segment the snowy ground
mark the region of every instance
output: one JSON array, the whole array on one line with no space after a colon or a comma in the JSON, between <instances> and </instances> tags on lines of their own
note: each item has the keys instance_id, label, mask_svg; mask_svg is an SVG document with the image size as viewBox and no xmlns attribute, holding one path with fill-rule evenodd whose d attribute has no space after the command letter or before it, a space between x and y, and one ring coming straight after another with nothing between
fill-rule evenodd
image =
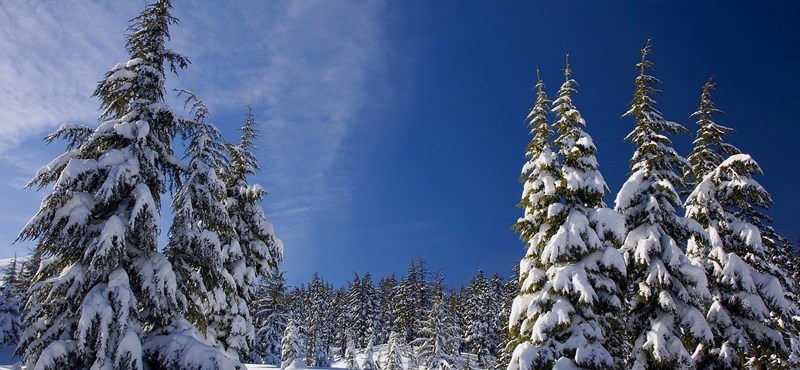
<instances>
[{"instance_id":1,"label":"snowy ground","mask_svg":"<svg viewBox=\"0 0 800 370\"><path fill-rule=\"evenodd\" d=\"M0 364L12 364L22 359L11 357L14 351L14 347L6 347L0 346ZM382 345L373 346L373 353L375 361L381 364L383 363L385 354L388 349L386 344ZM313 368L322 370L327 369L346 369L345 361L337 356L336 356L330 368ZM253 364L246 364L248 370L273 369L277 369L277 367L273 365ZM356 353L356 359L357 363L361 363L364 359L363 350ZM11 365L0 365L0 370L11 370ZM408 366L408 358L403 358L404 366ZM475 365L475 358L473 357L470 362ZM473 367L474 370L482 370L476 367Z\"/></svg>"}]
</instances>

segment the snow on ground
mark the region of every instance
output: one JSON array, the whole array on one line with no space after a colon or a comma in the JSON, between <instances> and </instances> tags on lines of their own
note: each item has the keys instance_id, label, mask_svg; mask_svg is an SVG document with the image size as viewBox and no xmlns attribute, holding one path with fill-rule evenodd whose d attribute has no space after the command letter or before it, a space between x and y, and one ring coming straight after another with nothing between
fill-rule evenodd
<instances>
[{"instance_id":1,"label":"snow on ground","mask_svg":"<svg viewBox=\"0 0 800 370\"><path fill-rule=\"evenodd\" d=\"M17 357L12 357L15 347L0 346L0 365L0 370L12 370L12 366L7 364L14 364L22 359ZM385 355L389 347L385 344L373 346L373 352L375 361L382 365L384 360ZM337 355L334 359L330 368L312 368L321 370L330 369L346 369L345 359ZM279 367L274 365L254 364L246 364L247 370L279 369ZM356 354L356 363L361 363L364 359L364 350L359 350ZM474 366L476 359L473 355L469 355L473 370L483 370ZM409 360L406 356L403 356L403 363L405 368L408 368ZM462 361L466 360L467 354L462 354ZM332 348L332 352L336 353L336 348Z\"/></svg>"}]
</instances>

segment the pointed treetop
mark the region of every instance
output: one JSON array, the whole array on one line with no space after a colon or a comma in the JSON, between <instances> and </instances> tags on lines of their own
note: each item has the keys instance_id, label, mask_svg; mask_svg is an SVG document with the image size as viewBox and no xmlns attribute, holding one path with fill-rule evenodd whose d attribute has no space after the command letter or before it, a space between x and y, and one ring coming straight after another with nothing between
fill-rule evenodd
<instances>
[{"instance_id":1,"label":"pointed treetop","mask_svg":"<svg viewBox=\"0 0 800 370\"><path fill-rule=\"evenodd\" d=\"M567 81L571 80L571 69L569 63L569 53L565 53L565 66L564 73L566 82Z\"/></svg>"},{"instance_id":2,"label":"pointed treetop","mask_svg":"<svg viewBox=\"0 0 800 370\"><path fill-rule=\"evenodd\" d=\"M713 120L713 116L723 112L716 107L710 94L717 89L711 78L703 86L698 109L690 116L698 119L697 123L698 127L696 138L693 142L694 146L688 158L691 168L686 177L688 183L699 183L703 176L713 171L727 156L739 154L740 150L734 146L724 142L723 137L734 130L730 128L716 124Z\"/></svg>"},{"instance_id":3,"label":"pointed treetop","mask_svg":"<svg viewBox=\"0 0 800 370\"><path fill-rule=\"evenodd\" d=\"M645 75L647 70L653 69L653 62L647 59L647 57L652 51L651 38L648 38L644 47L640 51L641 60L640 63L636 64L636 69L639 71L640 75Z\"/></svg>"}]
</instances>

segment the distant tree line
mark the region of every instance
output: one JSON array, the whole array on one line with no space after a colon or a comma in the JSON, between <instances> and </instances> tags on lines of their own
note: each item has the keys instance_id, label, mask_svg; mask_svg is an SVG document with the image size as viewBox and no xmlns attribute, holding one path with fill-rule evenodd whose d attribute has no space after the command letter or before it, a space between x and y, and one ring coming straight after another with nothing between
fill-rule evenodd
<instances>
[{"instance_id":1,"label":"distant tree line","mask_svg":"<svg viewBox=\"0 0 800 370\"><path fill-rule=\"evenodd\" d=\"M334 287L315 273L309 283L288 290L283 276L278 274L262 281L256 290L253 308L256 331L255 349L251 357L259 363L287 366L295 361L314 367L329 367L335 359L343 359L349 368L367 369L380 368L405 369L403 358L414 367L462 369L472 367L488 369L505 369L510 354L506 353L508 340L506 326L512 300L517 291L517 277L504 278L496 272L489 276L480 271L470 279L468 285L455 290L443 284L441 275L428 270L420 258L411 263L405 276L398 278L393 275L374 280L369 271L360 276L357 272L346 287ZM365 353L365 362L370 361L373 346L386 344L388 351L385 358L374 358L375 363L356 363L355 353Z\"/></svg>"}]
</instances>

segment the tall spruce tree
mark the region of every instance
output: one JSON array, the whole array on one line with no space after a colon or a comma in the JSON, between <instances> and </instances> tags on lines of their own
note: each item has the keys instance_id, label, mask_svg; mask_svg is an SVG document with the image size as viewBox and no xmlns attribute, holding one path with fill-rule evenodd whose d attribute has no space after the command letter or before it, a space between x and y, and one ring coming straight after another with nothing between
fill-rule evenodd
<instances>
[{"instance_id":1,"label":"tall spruce tree","mask_svg":"<svg viewBox=\"0 0 800 370\"><path fill-rule=\"evenodd\" d=\"M186 319L213 342L225 341L225 336L232 331L233 322L220 320L231 308L229 297L236 296L236 287L232 277L222 264L222 240L231 239L234 229L223 202L226 195L225 185L217 175L218 171L229 164L220 133L214 125L207 121L208 111L204 104L198 100L194 94L184 91L187 95L187 105L191 105L195 115L193 119L184 121L186 135L191 139L186 151L190 161L183 175L183 181L173 198L174 217L165 254L175 270L179 303Z\"/></svg>"},{"instance_id":2,"label":"tall spruce tree","mask_svg":"<svg viewBox=\"0 0 800 370\"><path fill-rule=\"evenodd\" d=\"M391 276L380 279L379 286L378 284L380 307L380 318L379 329L377 339L377 343L388 343L389 334L394 331L394 313L393 298L397 293L397 280L393 273Z\"/></svg>"},{"instance_id":3,"label":"tall spruce tree","mask_svg":"<svg viewBox=\"0 0 800 370\"><path fill-rule=\"evenodd\" d=\"M687 159L691 167L685 176L687 184L696 184L701 181L704 175L711 172L728 156L740 153L739 149L734 146L723 141L723 136L729 134L733 129L715 123L712 117L723 112L716 108L711 95L717 88L710 78L704 85L701 93L699 107L691 116L697 118L698 128L696 138L693 143L693 148Z\"/></svg>"},{"instance_id":4,"label":"tall spruce tree","mask_svg":"<svg viewBox=\"0 0 800 370\"><path fill-rule=\"evenodd\" d=\"M703 237L702 231L697 224L677 215L677 209L682 206L678 193L683 185L682 176L688 169L688 162L676 153L667 135L687 133L683 126L666 120L656 108L652 95L661 92L653 86L660 81L648 73L654 64L647 58L651 49L649 40L641 52L641 61L636 65L637 75L631 108L622 116L635 118L635 128L625 139L634 143L636 147L631 163L631 174L616 197L616 210L624 216L627 234L621 250L627 266L629 285L625 317L629 318L628 327L633 347L628 367L635 369L668 369L689 368L692 364L691 354L698 344L711 344L712 335L704 316L699 309L709 294L706 277L702 269L692 264L682 251L691 235Z\"/></svg>"},{"instance_id":5,"label":"tall spruce tree","mask_svg":"<svg viewBox=\"0 0 800 370\"><path fill-rule=\"evenodd\" d=\"M281 358L282 362L280 368L284 369L288 367L297 368L304 368L305 350L306 347L305 338L300 327L298 320L294 317L290 317L287 324L284 334L281 340Z\"/></svg>"},{"instance_id":6,"label":"tall spruce tree","mask_svg":"<svg viewBox=\"0 0 800 370\"><path fill-rule=\"evenodd\" d=\"M561 165L549 205L541 214L541 225L522 237L528 244L528 252L520 264L520 294L515 300L510 323L512 330L519 328L516 334L518 343L509 366L510 370L542 369L563 366L590 368L611 368L615 363L606 345L612 333L612 315L617 314L621 308L619 280L626 274L622 258L615 248L621 238L619 215L604 207L602 199L607 189L604 179L597 169L596 149L590 136L583 131L585 122L572 102L575 84L567 61L564 84L560 88L552 110L557 118L558 137L554 142L558 150L557 155Z\"/></svg>"},{"instance_id":7,"label":"tall spruce tree","mask_svg":"<svg viewBox=\"0 0 800 370\"><path fill-rule=\"evenodd\" d=\"M785 340L797 336L791 317L796 313L796 306L787 299L781 282L788 280L789 273L779 264L769 259L769 244L782 243L781 237L761 222L765 217L758 214L771 203L771 195L751 176L761 172L760 166L748 155L742 154L736 147L724 142L723 136L733 130L719 126L711 120L709 112L719 112L714 106L711 94L716 88L710 80L704 85L698 111L693 115L698 117L698 132L693 153L710 153L703 156L696 156L695 173L698 183L686 201L687 215L700 223L708 233L710 240L692 240L686 253L703 266L709 278L712 302L706 316L714 334L714 344L703 346L696 356L699 369L727 369L786 365L788 355ZM769 230L766 238L763 229Z\"/></svg>"},{"instance_id":8,"label":"tall spruce tree","mask_svg":"<svg viewBox=\"0 0 800 370\"><path fill-rule=\"evenodd\" d=\"M459 355L458 350L460 346L460 335L457 327L448 313L445 296L438 294L434 296L432 307L429 310L423 323L423 327L420 330L420 336L410 343L416 348L416 356L420 359L420 363L425 369L432 370L459 369Z\"/></svg>"},{"instance_id":9,"label":"tall spruce tree","mask_svg":"<svg viewBox=\"0 0 800 370\"><path fill-rule=\"evenodd\" d=\"M248 358L255 334L248 306L252 299L251 294L258 277L264 277L277 272L277 267L283 258L283 246L281 241L276 237L272 226L267 220L260 203L266 195L266 191L259 184L249 184L248 176L254 175L259 166L254 152L256 148L254 141L259 135L255 122L252 106L248 106L248 111L238 145L226 145L231 161L230 165L221 171L220 178L224 181L227 191L226 208L236 234L223 241L223 264L233 278L236 286L236 294L229 302L229 308L223 321L232 323L223 327L231 329L219 337L225 339L219 342L231 358Z\"/></svg>"},{"instance_id":10,"label":"tall spruce tree","mask_svg":"<svg viewBox=\"0 0 800 370\"><path fill-rule=\"evenodd\" d=\"M386 353L382 368L384 370L405 370L403 363L403 357L404 345L401 336L394 331L389 333L388 345L387 343L388 349Z\"/></svg>"},{"instance_id":11,"label":"tall spruce tree","mask_svg":"<svg viewBox=\"0 0 800 370\"><path fill-rule=\"evenodd\" d=\"M727 369L742 368L746 364L751 367L761 368L770 362L769 358L774 352L785 358L787 348L781 333L769 325L774 317L782 318L788 322L797 311L797 307L785 298L785 293L778 279L768 273L760 272L755 266L765 263L765 251L759 229L754 225L737 217L736 212L746 203L768 201L770 195L751 177L755 173L760 173L761 169L749 155L737 154L727 158L713 171L705 175L687 200L687 213L705 226L710 238L709 248L693 248L692 252L703 262L710 279L712 302L707 314L715 339L714 344L704 346L698 367L706 369Z\"/></svg>"},{"instance_id":12,"label":"tall spruce tree","mask_svg":"<svg viewBox=\"0 0 800 370\"><path fill-rule=\"evenodd\" d=\"M21 313L23 293L15 288L18 282L17 259L16 257L3 269L0 291L0 346L13 346L17 345L22 331L21 322Z\"/></svg>"},{"instance_id":13,"label":"tall spruce tree","mask_svg":"<svg viewBox=\"0 0 800 370\"><path fill-rule=\"evenodd\" d=\"M279 366L281 362L281 339L286 328L289 312L286 295L286 278L279 272L261 280L256 289L252 310L255 329L255 339L251 358L256 362Z\"/></svg>"},{"instance_id":14,"label":"tall spruce tree","mask_svg":"<svg viewBox=\"0 0 800 370\"><path fill-rule=\"evenodd\" d=\"M491 355L491 347L494 345L491 331L494 317L493 312L496 306L492 304L489 289L489 282L484 275L483 271L479 271L478 275L471 278L470 283L466 290L462 289L462 293L467 297L463 301L463 307L459 307L456 311L465 313L466 324L464 334L464 342L469 352L477 356L478 365L484 368L489 368L489 364Z\"/></svg>"},{"instance_id":15,"label":"tall spruce tree","mask_svg":"<svg viewBox=\"0 0 800 370\"><path fill-rule=\"evenodd\" d=\"M549 206L558 202L558 198L555 194L555 187L559 177L557 159L551 148L553 131L548 122L551 101L547 97L539 71L537 67L536 100L526 119L532 138L524 153L528 160L523 166L521 176L523 184L522 198L519 204L524 210L523 215L513 227L520 234L520 238L526 243L527 251L524 258L520 261L516 287L518 297L513 300L513 307L509 312L509 334L506 342L509 368L519 368L518 360L511 360L511 354L518 345L529 340L530 330L523 331L521 326L527 318L527 305L538 286L520 289L519 282L527 281L529 276L534 280L538 280L545 274L538 260L541 252L542 240L549 228L545 221L546 212ZM524 366L521 370L527 370Z\"/></svg>"},{"instance_id":16,"label":"tall spruce tree","mask_svg":"<svg viewBox=\"0 0 800 370\"><path fill-rule=\"evenodd\" d=\"M195 329L181 318L176 289L176 279L168 259L156 248L160 225L161 197L170 182L176 181L180 161L173 155L172 141L182 125L165 101L165 67L173 71L188 66L187 58L166 48L170 26L178 21L171 15L171 1L158 0L133 19L126 41L130 60L115 66L99 83L94 93L101 101L101 123L90 135L85 128L66 126L52 135L72 139L68 150L37 173L29 186L53 186L37 213L21 232L19 239L36 241L36 252L45 257L35 278L24 331L18 351L25 357L25 366L40 369L127 368L140 369L145 366L180 368L228 368L230 364L211 347L204 363L192 363L176 340L197 341L188 333Z\"/></svg>"}]
</instances>

